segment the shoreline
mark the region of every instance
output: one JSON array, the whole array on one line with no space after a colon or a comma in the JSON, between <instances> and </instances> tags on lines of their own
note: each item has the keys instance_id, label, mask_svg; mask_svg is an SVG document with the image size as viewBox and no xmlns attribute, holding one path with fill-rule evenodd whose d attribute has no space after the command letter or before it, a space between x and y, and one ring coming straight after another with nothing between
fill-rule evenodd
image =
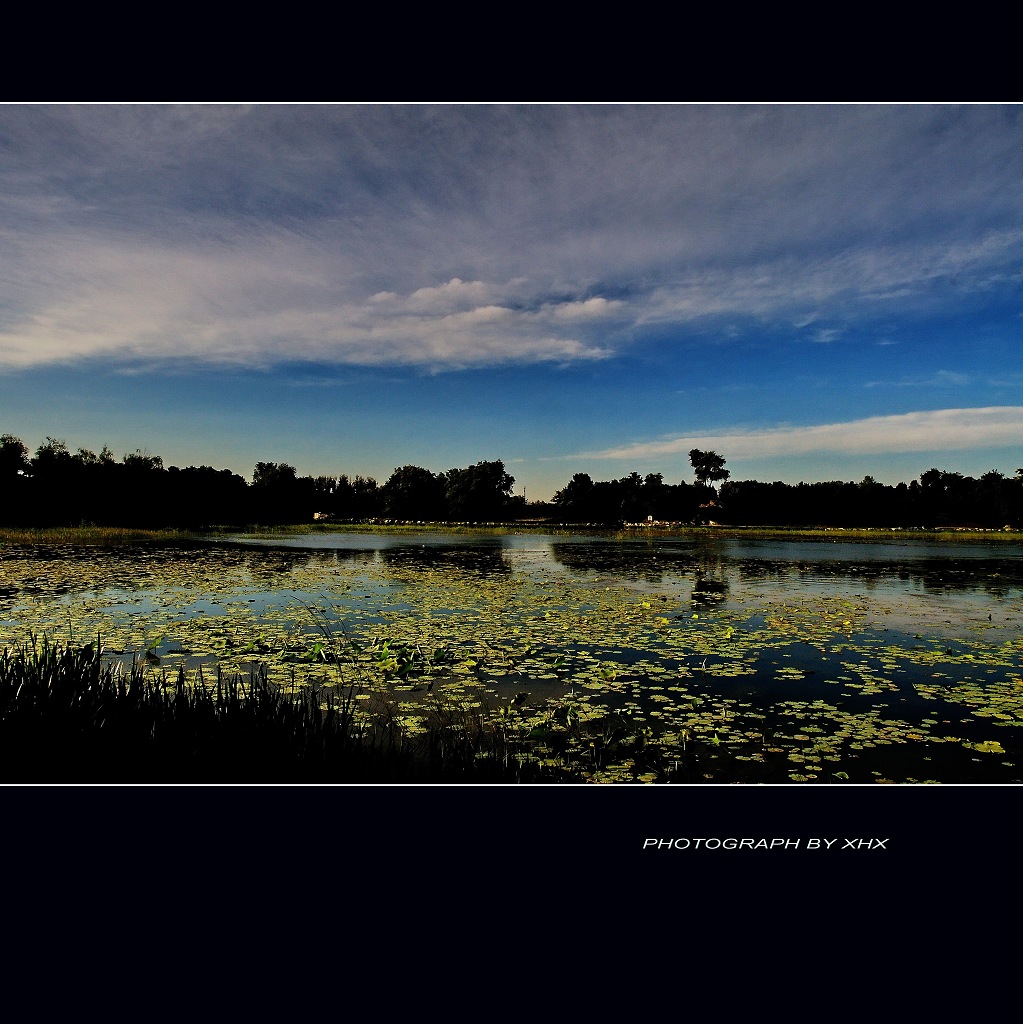
<instances>
[{"instance_id":1,"label":"shoreline","mask_svg":"<svg viewBox=\"0 0 1023 1024\"><path fill-rule=\"evenodd\" d=\"M88 545L144 543L207 542L238 536L265 538L344 533L377 534L444 533L466 535L590 534L609 539L700 538L873 542L912 540L955 543L974 542L1018 543L1023 537L1022 530L1003 528L981 528L970 526L944 526L935 528L802 526L742 526L719 524L698 525L667 522L609 524L526 521L498 523L376 520L372 521L231 526L194 530L82 526L56 527L0 527L0 547L61 544Z\"/></svg>"}]
</instances>

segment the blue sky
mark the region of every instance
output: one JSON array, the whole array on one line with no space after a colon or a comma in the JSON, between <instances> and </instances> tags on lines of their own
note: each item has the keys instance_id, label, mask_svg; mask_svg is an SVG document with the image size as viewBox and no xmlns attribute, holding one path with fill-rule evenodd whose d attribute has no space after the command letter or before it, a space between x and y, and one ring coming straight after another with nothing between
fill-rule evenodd
<instances>
[{"instance_id":1,"label":"blue sky","mask_svg":"<svg viewBox=\"0 0 1023 1024\"><path fill-rule=\"evenodd\" d=\"M209 464L251 477L256 461L287 461L304 474L387 476L409 462L436 471L501 458L529 499L547 499L578 471L600 479L660 472L668 482L693 479L687 453L693 446L717 450L736 479L909 481L932 467L974 475L1023 467L1023 107L1015 105L652 104L52 105L0 105L0 433L14 433L33 450L50 434L75 448L147 449L170 465Z\"/></svg>"}]
</instances>

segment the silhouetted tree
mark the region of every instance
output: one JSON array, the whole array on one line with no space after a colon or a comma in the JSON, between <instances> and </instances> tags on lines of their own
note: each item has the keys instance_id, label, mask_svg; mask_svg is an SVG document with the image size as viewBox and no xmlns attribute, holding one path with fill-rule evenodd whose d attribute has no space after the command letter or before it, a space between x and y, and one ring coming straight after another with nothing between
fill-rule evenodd
<instances>
[{"instance_id":1,"label":"silhouetted tree","mask_svg":"<svg viewBox=\"0 0 1023 1024\"><path fill-rule=\"evenodd\" d=\"M447 510L445 480L428 470L414 465L408 465L395 469L380 491L384 516L397 519L435 520L445 518Z\"/></svg>"},{"instance_id":2,"label":"silhouetted tree","mask_svg":"<svg viewBox=\"0 0 1023 1024\"><path fill-rule=\"evenodd\" d=\"M253 486L260 487L274 487L285 486L295 482L297 478L297 472L295 467L286 463L257 462L254 469L253 480Z\"/></svg>"},{"instance_id":3,"label":"silhouetted tree","mask_svg":"<svg viewBox=\"0 0 1023 1024\"><path fill-rule=\"evenodd\" d=\"M64 441L47 436L44 443L39 446L31 460L30 468L31 484L29 507L33 525L45 526L68 525L82 521L82 489L75 470L78 466Z\"/></svg>"},{"instance_id":4,"label":"silhouetted tree","mask_svg":"<svg viewBox=\"0 0 1023 1024\"><path fill-rule=\"evenodd\" d=\"M358 475L350 479L347 474L342 474L337 480L329 510L338 520L361 521L377 518L382 514L382 506L381 489L374 478Z\"/></svg>"},{"instance_id":5,"label":"silhouetted tree","mask_svg":"<svg viewBox=\"0 0 1023 1024\"><path fill-rule=\"evenodd\" d=\"M692 449L689 453L690 462L694 470L697 483L708 487L715 491L714 482L728 479L731 473L724 468L726 460L712 451L702 451L698 449Z\"/></svg>"},{"instance_id":6,"label":"silhouetted tree","mask_svg":"<svg viewBox=\"0 0 1023 1024\"><path fill-rule=\"evenodd\" d=\"M169 515L169 524L197 529L206 526L243 525L253 517L249 486L243 477L226 469L220 470L204 465L198 467L190 466L183 469L171 465L166 472L166 486L162 488L161 505Z\"/></svg>"},{"instance_id":7,"label":"silhouetted tree","mask_svg":"<svg viewBox=\"0 0 1023 1024\"><path fill-rule=\"evenodd\" d=\"M300 509L299 483L295 467L287 463L257 462L253 475L252 490L255 518L268 523L302 522L312 519L312 509Z\"/></svg>"},{"instance_id":8,"label":"silhouetted tree","mask_svg":"<svg viewBox=\"0 0 1023 1024\"><path fill-rule=\"evenodd\" d=\"M325 475L321 475L312 479L312 492L314 504L314 511L324 514L331 514L334 496L337 488L337 478Z\"/></svg>"},{"instance_id":9,"label":"silhouetted tree","mask_svg":"<svg viewBox=\"0 0 1023 1024\"><path fill-rule=\"evenodd\" d=\"M30 481L28 477L31 466L28 448L20 439L10 434L4 434L0 439L0 492L4 496L0 502L0 521L7 526L29 521L29 502L31 490Z\"/></svg>"},{"instance_id":10,"label":"silhouetted tree","mask_svg":"<svg viewBox=\"0 0 1023 1024\"><path fill-rule=\"evenodd\" d=\"M83 447L79 447L74 457L83 467L94 468L101 465L108 466L116 464L116 460L111 450L105 444L99 455L90 450Z\"/></svg>"},{"instance_id":11,"label":"silhouetted tree","mask_svg":"<svg viewBox=\"0 0 1023 1024\"><path fill-rule=\"evenodd\" d=\"M569 522L581 522L592 521L592 498L594 483L591 477L584 473L578 473L573 475L566 487L556 492L553 497L551 503L556 508L556 514Z\"/></svg>"},{"instance_id":12,"label":"silhouetted tree","mask_svg":"<svg viewBox=\"0 0 1023 1024\"><path fill-rule=\"evenodd\" d=\"M499 460L490 462L480 462L473 466L462 469L453 469L444 474L445 492L449 517L455 520L479 522L502 519L515 479L506 473L503 462Z\"/></svg>"},{"instance_id":13,"label":"silhouetted tree","mask_svg":"<svg viewBox=\"0 0 1023 1024\"><path fill-rule=\"evenodd\" d=\"M8 481L15 476L27 474L30 469L29 451L23 442L12 434L4 434L0 439L0 481Z\"/></svg>"},{"instance_id":14,"label":"silhouetted tree","mask_svg":"<svg viewBox=\"0 0 1023 1024\"><path fill-rule=\"evenodd\" d=\"M63 440L47 436L44 443L39 446L32 460L31 467L32 475L37 478L57 479L62 472L67 472L73 461L74 457Z\"/></svg>"}]
</instances>

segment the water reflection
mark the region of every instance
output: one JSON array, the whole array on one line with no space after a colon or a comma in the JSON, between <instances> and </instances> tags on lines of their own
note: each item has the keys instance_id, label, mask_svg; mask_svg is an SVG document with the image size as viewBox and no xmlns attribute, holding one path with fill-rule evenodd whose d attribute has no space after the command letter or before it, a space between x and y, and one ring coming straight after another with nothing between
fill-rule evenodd
<instances>
[{"instance_id":1,"label":"water reflection","mask_svg":"<svg viewBox=\"0 0 1023 1024\"><path fill-rule=\"evenodd\" d=\"M807 583L854 582L865 590L870 591L880 588L918 589L930 594L947 595L959 592L975 592L1003 598L1023 587L1023 575L1020 564L1015 559L965 559L934 557L925 559L886 562L870 561L833 562L829 561L774 561L747 559L736 561L731 568L735 576L741 582L777 582L786 581Z\"/></svg>"},{"instance_id":2,"label":"water reflection","mask_svg":"<svg viewBox=\"0 0 1023 1024\"><path fill-rule=\"evenodd\" d=\"M515 546L504 543L505 538L488 536L479 537L442 534L385 535L343 534L303 535L280 539L238 538L231 542L246 546L255 563L265 558L262 552L272 552L287 559L292 567L300 565L325 567L332 563L348 567L355 564L373 564L400 567L420 567L433 569L448 567L491 573L508 574L512 569L507 553Z\"/></svg>"},{"instance_id":3,"label":"water reflection","mask_svg":"<svg viewBox=\"0 0 1023 1024\"><path fill-rule=\"evenodd\" d=\"M710 578L698 571L693 587L691 598L691 604L694 609L708 610L724 603L729 595L729 588L727 580Z\"/></svg>"},{"instance_id":4,"label":"water reflection","mask_svg":"<svg viewBox=\"0 0 1023 1024\"><path fill-rule=\"evenodd\" d=\"M284 674L304 669L307 638L328 634L360 642L379 639L451 652L458 667L443 685L478 684L504 701L529 691L536 702L569 694L582 705L640 713L652 728L702 730L783 781L797 779L820 742L842 751L843 759L812 771L891 772L881 760L894 744L918 743L906 776L937 778L938 743L956 781L974 781L982 771L1018 782L1015 729L990 728L1023 721L1018 688L1023 560L1016 545L793 543L654 538L626 541L588 536L351 534L251 543L0 550L0 627L7 638L23 635L24 627L72 629L80 636L112 635L127 654L149 650L169 665L265 656ZM1008 752L994 753L993 739Z\"/></svg>"},{"instance_id":5,"label":"water reflection","mask_svg":"<svg viewBox=\"0 0 1023 1024\"><path fill-rule=\"evenodd\" d=\"M694 600L714 602L715 595L725 599L730 583L850 583L867 590L878 588L916 589L935 595L972 592L1003 598L1023 589L1023 560L1017 550L992 553L988 547L972 546L950 550L940 545L867 545L801 542L797 544L735 542L723 539L713 544L586 543L556 542L549 546L555 561L575 574L594 573L641 580L655 584L671 582L680 577L694 579Z\"/></svg>"},{"instance_id":6,"label":"water reflection","mask_svg":"<svg viewBox=\"0 0 1023 1024\"><path fill-rule=\"evenodd\" d=\"M1023 590L1023 558L1017 548L977 544L948 546L933 542L856 543L837 541L747 541L728 538L648 538L625 541L598 536L413 534L409 535L331 534L247 542L252 553L256 544L262 555L251 558L247 570L255 575L291 572L296 566L336 564L339 568L367 562L396 567L451 568L501 576L557 567L575 576L603 576L619 582L658 586L691 583L693 609L709 609L726 603L735 584L813 585L934 595L975 594L1003 599Z\"/></svg>"},{"instance_id":7,"label":"water reflection","mask_svg":"<svg viewBox=\"0 0 1023 1024\"><path fill-rule=\"evenodd\" d=\"M686 576L691 574L693 567L701 564L701 551L695 544L668 545L647 543L580 542L562 541L549 544L549 551L557 563L576 574L588 574L595 573L623 577L627 576L655 584L663 582L666 574Z\"/></svg>"},{"instance_id":8,"label":"water reflection","mask_svg":"<svg viewBox=\"0 0 1023 1024\"><path fill-rule=\"evenodd\" d=\"M457 546L423 546L391 547L378 552L384 565L396 567L417 567L433 569L451 568L476 572L485 575L509 575L513 570L504 548L498 546L474 547L461 545Z\"/></svg>"},{"instance_id":9,"label":"water reflection","mask_svg":"<svg viewBox=\"0 0 1023 1024\"><path fill-rule=\"evenodd\" d=\"M11 547L0 550L0 605L9 606L25 595L55 596L113 588L131 592L187 584L198 569L267 591L291 585L289 578L307 571L349 574L358 568L445 569L503 577L560 571L576 577L595 577L637 586L691 586L693 607L710 608L727 602L735 586L809 586L941 596L970 593L1004 600L1023 592L1023 558L1016 546L968 545L753 541L655 538L623 541L589 536L412 534L408 535L328 534L274 539L112 547L41 546Z\"/></svg>"}]
</instances>

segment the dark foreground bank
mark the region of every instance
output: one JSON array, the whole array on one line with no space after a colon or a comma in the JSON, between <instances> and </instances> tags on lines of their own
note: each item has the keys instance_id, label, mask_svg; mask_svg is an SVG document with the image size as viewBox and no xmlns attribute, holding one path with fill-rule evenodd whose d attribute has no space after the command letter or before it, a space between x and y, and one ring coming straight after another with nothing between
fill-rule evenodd
<instances>
[{"instance_id":1,"label":"dark foreground bank","mask_svg":"<svg viewBox=\"0 0 1023 1024\"><path fill-rule=\"evenodd\" d=\"M556 767L527 751L538 743L505 726L502 721L437 703L421 728L410 729L395 708L375 707L371 718L362 713L356 689L282 688L271 683L260 666L245 675L186 678L182 669L173 680L136 659L130 666L106 661L95 643L77 647L34 636L22 646L0 650L0 782L37 784L230 783L458 783L587 782L587 773L564 765ZM633 763L636 776L646 771L646 782L663 775L639 757ZM574 721L561 731L567 743L586 744ZM599 765L599 751L588 741L591 760ZM656 751L650 750L650 761L661 760Z\"/></svg>"},{"instance_id":2,"label":"dark foreground bank","mask_svg":"<svg viewBox=\"0 0 1023 1024\"><path fill-rule=\"evenodd\" d=\"M505 758L500 736L464 723L455 731L440 723L426 735L408 736L397 724L366 729L357 720L354 694L301 689L290 693L270 684L258 668L249 676L184 679L181 673L172 682L137 660L129 667L104 661L94 644L76 647L36 638L20 647L0 652L0 778L7 783L61 783L516 782L520 771L514 759Z\"/></svg>"}]
</instances>

